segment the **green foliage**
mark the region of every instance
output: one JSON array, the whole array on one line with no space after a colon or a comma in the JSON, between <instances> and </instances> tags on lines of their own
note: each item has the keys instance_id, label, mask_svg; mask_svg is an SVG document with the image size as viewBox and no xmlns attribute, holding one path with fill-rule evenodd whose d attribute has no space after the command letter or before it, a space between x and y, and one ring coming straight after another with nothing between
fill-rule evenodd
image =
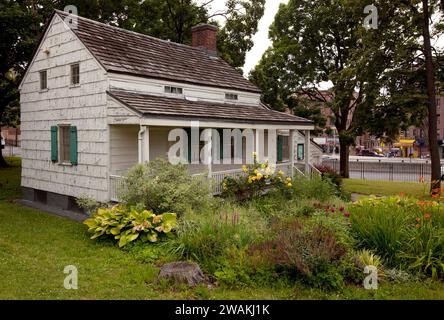
<instances>
[{"instance_id":1,"label":"green foliage","mask_svg":"<svg viewBox=\"0 0 444 320\"><path fill-rule=\"evenodd\" d=\"M108 206L108 204L103 202L98 201L93 198L89 196L82 196L76 199L76 201L77 205L84 210L87 215L90 215L97 211L100 208L104 208Z\"/></svg>"},{"instance_id":2,"label":"green foliage","mask_svg":"<svg viewBox=\"0 0 444 320\"><path fill-rule=\"evenodd\" d=\"M201 209L209 206L212 193L208 181L203 177L193 177L188 172L186 166L182 165L172 165L167 160L159 159L143 165L137 165L128 171L123 187L119 191L122 201L129 205L141 205L148 209L156 213L171 212L176 212L180 215L191 209Z\"/></svg>"},{"instance_id":3,"label":"green foliage","mask_svg":"<svg viewBox=\"0 0 444 320\"><path fill-rule=\"evenodd\" d=\"M323 180L319 177L315 176L310 178L301 177L294 181L293 184L294 193L297 198L306 199L315 199L320 201L325 202L331 199L337 195L337 191L336 187L332 182L327 180Z\"/></svg>"},{"instance_id":4,"label":"green foliage","mask_svg":"<svg viewBox=\"0 0 444 320\"><path fill-rule=\"evenodd\" d=\"M219 52L222 58L235 68L240 68L244 66L246 53L252 48L254 44L252 38L258 29L258 23L264 13L265 0L252 0L248 1L240 0L226 0L226 11L224 14L227 19L223 28L219 31L217 41Z\"/></svg>"},{"instance_id":5,"label":"green foliage","mask_svg":"<svg viewBox=\"0 0 444 320\"><path fill-rule=\"evenodd\" d=\"M122 247L139 238L142 242L156 242L171 235L171 232L175 230L177 226L176 219L176 214L172 213L165 213L161 215L155 215L152 211L144 210L137 210L134 208L129 209L123 206L115 206L108 209L100 208L93 217L84 221L84 224L88 226L88 232L93 234L91 239L104 238L112 238L118 241L119 247Z\"/></svg>"},{"instance_id":6,"label":"green foliage","mask_svg":"<svg viewBox=\"0 0 444 320\"><path fill-rule=\"evenodd\" d=\"M272 230L273 238L251 248L253 252L260 252L264 257L268 263L288 274L300 277L309 284L316 287L325 288L338 289L343 286L343 278L337 267L341 259L345 256L347 251L345 247L337 242L334 233L327 228L321 225L315 225L311 227L307 227L299 220L293 220L288 222L282 221L275 223Z\"/></svg>"},{"instance_id":7,"label":"green foliage","mask_svg":"<svg viewBox=\"0 0 444 320\"><path fill-rule=\"evenodd\" d=\"M239 287L247 285L255 287L260 286L268 286L279 279L279 275L274 271L272 267L264 263L262 257L258 254L252 255L247 248L230 247L232 248L226 248L223 256L219 257L218 267L214 274L215 279L222 285L230 287Z\"/></svg>"},{"instance_id":8,"label":"green foliage","mask_svg":"<svg viewBox=\"0 0 444 320\"><path fill-rule=\"evenodd\" d=\"M354 143L354 138L365 130L382 137L387 136L394 138L402 128L423 119L425 109L424 90L419 77L413 75L418 68L418 28L412 24L411 9L400 1L377 1L378 15L378 30L366 30L362 23L365 16L363 9L368 3L363 0L344 1L340 0L301 1L291 0L286 4L281 6L270 29L270 35L273 45L264 55L249 78L263 90L262 99L278 110L288 109L297 115L310 116L321 129L323 124L319 120L319 105L331 111L333 122L339 133L342 148ZM322 91L318 89L321 82L329 82L331 89Z\"/></svg>"},{"instance_id":9,"label":"green foliage","mask_svg":"<svg viewBox=\"0 0 444 320\"><path fill-rule=\"evenodd\" d=\"M321 172L321 174L322 178L330 181L335 185L336 185L339 191L341 191L342 187L342 182L343 184L342 178L335 170L325 165L319 165L315 167Z\"/></svg>"},{"instance_id":10,"label":"green foliage","mask_svg":"<svg viewBox=\"0 0 444 320\"><path fill-rule=\"evenodd\" d=\"M357 203L350 208L352 225L352 231L362 247L373 250L387 261L388 266L400 266L416 272L420 272L424 274L442 278L444 274L444 216L443 205L434 201L418 201L413 198L398 197L378 198L372 197Z\"/></svg>"},{"instance_id":11,"label":"green foliage","mask_svg":"<svg viewBox=\"0 0 444 320\"><path fill-rule=\"evenodd\" d=\"M197 261L209 274L213 274L217 270L221 257L224 257L227 248L244 248L255 241L259 236L261 227L261 221L250 218L245 210L237 207L231 207L216 213L199 214L186 216L180 221L177 233L178 237L175 241L171 241L170 246L173 253L185 259L191 259Z\"/></svg>"}]
</instances>

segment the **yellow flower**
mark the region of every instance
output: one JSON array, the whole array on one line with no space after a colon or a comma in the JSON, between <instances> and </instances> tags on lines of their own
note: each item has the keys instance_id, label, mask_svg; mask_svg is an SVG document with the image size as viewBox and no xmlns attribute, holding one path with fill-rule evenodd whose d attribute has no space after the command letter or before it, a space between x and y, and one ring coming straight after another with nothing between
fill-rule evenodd
<instances>
[{"instance_id":1,"label":"yellow flower","mask_svg":"<svg viewBox=\"0 0 444 320\"><path fill-rule=\"evenodd\" d=\"M292 187L292 183L288 183L287 185L288 187Z\"/></svg>"},{"instance_id":2,"label":"yellow flower","mask_svg":"<svg viewBox=\"0 0 444 320\"><path fill-rule=\"evenodd\" d=\"M262 164L261 166L264 170L267 166L266 164Z\"/></svg>"},{"instance_id":3,"label":"yellow flower","mask_svg":"<svg viewBox=\"0 0 444 320\"><path fill-rule=\"evenodd\" d=\"M287 182L291 182L293 180L289 177L285 180L287 180Z\"/></svg>"},{"instance_id":4,"label":"yellow flower","mask_svg":"<svg viewBox=\"0 0 444 320\"><path fill-rule=\"evenodd\" d=\"M260 172L256 169L255 168L254 172L256 175Z\"/></svg>"},{"instance_id":5,"label":"yellow flower","mask_svg":"<svg viewBox=\"0 0 444 320\"><path fill-rule=\"evenodd\" d=\"M279 170L278 173L280 175L284 175L284 172L281 170Z\"/></svg>"},{"instance_id":6,"label":"yellow flower","mask_svg":"<svg viewBox=\"0 0 444 320\"><path fill-rule=\"evenodd\" d=\"M257 179L260 180L262 179L263 175L260 173L257 174Z\"/></svg>"},{"instance_id":7,"label":"yellow flower","mask_svg":"<svg viewBox=\"0 0 444 320\"><path fill-rule=\"evenodd\" d=\"M246 172L248 171L248 168L244 165L243 164L242 169L245 173Z\"/></svg>"},{"instance_id":8,"label":"yellow flower","mask_svg":"<svg viewBox=\"0 0 444 320\"><path fill-rule=\"evenodd\" d=\"M252 154L255 159L257 157L257 153L255 152L252 153Z\"/></svg>"}]
</instances>

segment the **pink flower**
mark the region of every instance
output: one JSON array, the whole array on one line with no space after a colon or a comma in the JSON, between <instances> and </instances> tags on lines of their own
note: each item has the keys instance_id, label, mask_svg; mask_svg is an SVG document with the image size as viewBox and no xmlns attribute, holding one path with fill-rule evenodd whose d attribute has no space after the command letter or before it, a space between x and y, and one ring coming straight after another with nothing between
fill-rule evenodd
<instances>
[{"instance_id":1,"label":"pink flower","mask_svg":"<svg viewBox=\"0 0 444 320\"><path fill-rule=\"evenodd\" d=\"M339 209L342 213L345 209L344 207L340 207Z\"/></svg>"},{"instance_id":2,"label":"pink flower","mask_svg":"<svg viewBox=\"0 0 444 320\"><path fill-rule=\"evenodd\" d=\"M350 217L350 213L349 212L345 212L344 215L344 217L348 217L346 218Z\"/></svg>"},{"instance_id":3,"label":"pink flower","mask_svg":"<svg viewBox=\"0 0 444 320\"><path fill-rule=\"evenodd\" d=\"M335 212L335 208L331 208L331 212L334 213Z\"/></svg>"}]
</instances>

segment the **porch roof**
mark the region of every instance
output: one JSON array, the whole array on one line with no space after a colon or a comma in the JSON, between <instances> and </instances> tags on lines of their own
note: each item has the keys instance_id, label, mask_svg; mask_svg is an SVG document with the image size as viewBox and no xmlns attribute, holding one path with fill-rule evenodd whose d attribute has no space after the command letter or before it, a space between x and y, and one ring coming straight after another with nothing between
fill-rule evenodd
<instances>
[{"instance_id":1,"label":"porch roof","mask_svg":"<svg viewBox=\"0 0 444 320\"><path fill-rule=\"evenodd\" d=\"M221 122L256 123L260 124L295 125L313 125L312 121L289 114L272 110L264 106L238 105L239 104L218 103L202 101L192 101L184 99L173 98L123 91L116 91L114 90L107 93L113 98L142 116L175 119L181 119L186 118L190 120L211 120Z\"/></svg>"}]
</instances>

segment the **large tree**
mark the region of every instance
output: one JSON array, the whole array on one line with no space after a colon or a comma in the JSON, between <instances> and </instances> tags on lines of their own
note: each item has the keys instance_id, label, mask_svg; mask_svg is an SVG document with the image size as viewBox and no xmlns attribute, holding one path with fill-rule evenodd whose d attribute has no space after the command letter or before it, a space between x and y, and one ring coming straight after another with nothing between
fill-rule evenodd
<instances>
[{"instance_id":1,"label":"large tree","mask_svg":"<svg viewBox=\"0 0 444 320\"><path fill-rule=\"evenodd\" d=\"M275 93L279 104L296 95L321 102L332 111L336 128L339 134L340 144L340 174L345 177L349 177L349 150L356 137L365 130L378 133L385 137L394 137L400 129L418 122L424 115L425 100L418 87L417 81L412 81L410 72L418 70L417 52L411 48L417 47L418 26L411 23L411 17L399 10L399 4L385 1L372 1L378 9L377 29L369 29L362 26L365 17L364 10L368 2L359 0L320 0L315 2L306 0L290 0L288 4L281 6L270 31L273 45L256 69L252 74L252 78L265 91L265 98L272 99ZM320 83L329 85L328 95L320 90ZM395 75L403 75L398 80ZM272 88L262 86L264 83Z\"/></svg>"},{"instance_id":2,"label":"large tree","mask_svg":"<svg viewBox=\"0 0 444 320\"><path fill-rule=\"evenodd\" d=\"M37 31L40 27L37 21L36 16L32 11L27 9L22 2L18 1L0 0L0 99L0 126L13 126L17 125L19 116L18 93L17 87L35 43L35 39ZM0 147L0 167L7 165L2 155L2 151Z\"/></svg>"}]
</instances>

